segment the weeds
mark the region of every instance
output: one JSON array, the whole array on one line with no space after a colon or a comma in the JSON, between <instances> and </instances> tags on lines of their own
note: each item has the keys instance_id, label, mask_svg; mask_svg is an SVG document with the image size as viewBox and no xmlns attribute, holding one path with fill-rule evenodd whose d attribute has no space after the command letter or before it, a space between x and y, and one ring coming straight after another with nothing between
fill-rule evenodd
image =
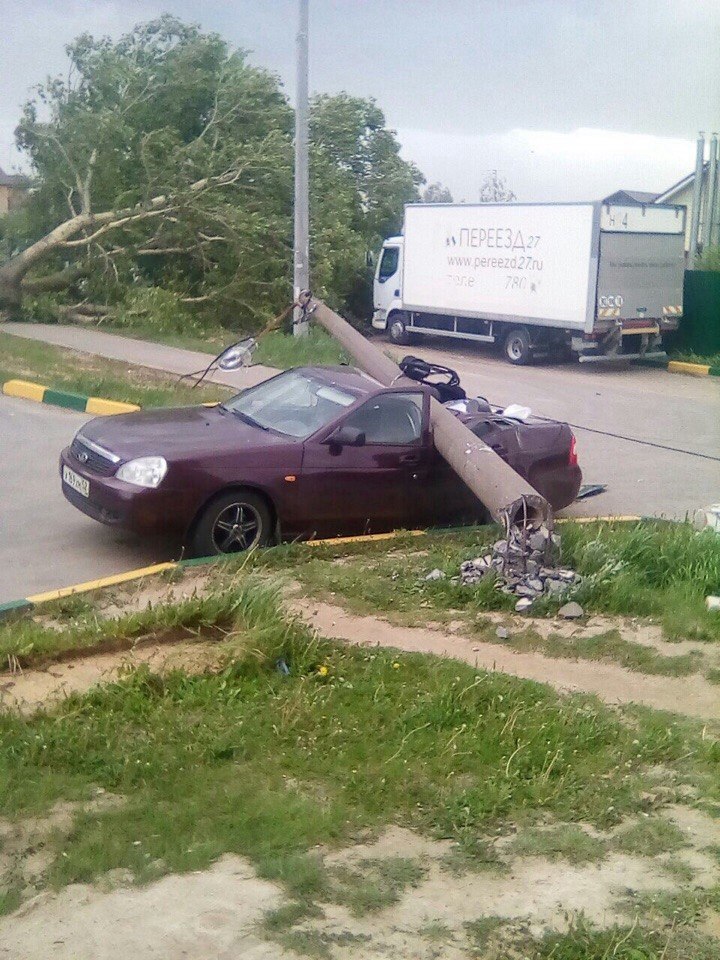
<instances>
[{"instance_id":1,"label":"weeds","mask_svg":"<svg viewBox=\"0 0 720 960\"><path fill-rule=\"evenodd\" d=\"M571 594L588 612L658 619L669 639L720 640L720 616L705 609L704 597L716 590L720 579L720 539L713 532L696 533L690 525L651 521L632 523L563 524L562 529L562 563L580 572L584 581ZM476 527L455 531L430 533L420 541L412 538L400 539L389 552L386 543L357 545L356 549L327 547L314 548L286 547L257 556L252 562L268 569L280 569L292 560L294 576L316 595L337 594L345 605L360 613L383 612L411 625L450 617L475 623L485 610L513 610L514 600L495 589L491 578L487 578L470 588L451 581L463 560L484 553L499 534L496 527ZM663 657L651 651L606 635L597 647L573 640L578 656L615 659L634 669L670 675L682 675L695 669L696 657ZM540 615L553 615L568 596L558 600L541 599L532 611ZM436 567L447 573L445 579L425 582L426 573ZM545 642L549 650L559 649L555 640ZM333 562L340 554L346 559L341 566Z\"/></svg>"},{"instance_id":2,"label":"weeds","mask_svg":"<svg viewBox=\"0 0 720 960\"><path fill-rule=\"evenodd\" d=\"M360 916L383 909L397 902L407 886L415 886L423 877L425 871L417 861L407 858L393 857L376 860L365 860L353 867L339 867L335 869L332 899L347 906L353 915Z\"/></svg>"},{"instance_id":3,"label":"weeds","mask_svg":"<svg viewBox=\"0 0 720 960\"><path fill-rule=\"evenodd\" d=\"M623 829L616 834L613 840L614 848L624 853L629 854L653 857L665 852L676 851L688 845L685 835L681 829L673 822L661 817L653 817L641 820Z\"/></svg>"},{"instance_id":4,"label":"weeds","mask_svg":"<svg viewBox=\"0 0 720 960\"><path fill-rule=\"evenodd\" d=\"M549 829L529 828L522 831L510 846L510 851L516 856L538 856L552 859L559 858L574 864L580 864L602 860L607 855L608 845L603 839L594 837L576 825L569 824Z\"/></svg>"},{"instance_id":5,"label":"weeds","mask_svg":"<svg viewBox=\"0 0 720 960\"><path fill-rule=\"evenodd\" d=\"M261 876L282 883L293 898L304 903L323 901L334 882L313 847L342 845L360 832L393 822L435 836L452 837L467 850L505 822L539 814L609 826L642 809L646 767L678 764L711 782L707 800L718 799L720 753L715 741L697 738L689 724L667 724L649 711L634 711L631 723L589 697L565 697L537 684L427 656L346 648L313 639L305 627L284 618L272 590L247 581L241 588L192 607L200 618L224 618L228 667L212 674L188 676L178 671L161 677L141 668L119 682L68 699L52 712L27 718L0 715L0 806L8 817L41 813L60 800L85 800L99 788L126 798L121 805L77 814L72 829L57 847L45 880L51 886L90 881L116 867L128 868L141 882L165 872L201 869L227 851L252 857ZM401 860L366 870L375 885L346 895L361 910L385 902L416 877L416 867ZM274 669L279 655L291 666L287 677ZM319 676L318 665L328 665L327 676ZM157 608L154 617L172 616Z\"/></svg>"},{"instance_id":6,"label":"weeds","mask_svg":"<svg viewBox=\"0 0 720 960\"><path fill-rule=\"evenodd\" d=\"M291 367L310 365L336 365L349 362L350 358L334 338L322 329L311 327L307 336L299 338L278 331L269 333L261 337L255 357L255 362L283 369Z\"/></svg>"}]
</instances>

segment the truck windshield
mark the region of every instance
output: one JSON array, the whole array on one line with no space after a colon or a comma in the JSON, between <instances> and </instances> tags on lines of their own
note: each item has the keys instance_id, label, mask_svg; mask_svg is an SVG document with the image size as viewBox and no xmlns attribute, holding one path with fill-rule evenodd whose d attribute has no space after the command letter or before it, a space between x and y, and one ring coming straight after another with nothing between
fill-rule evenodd
<instances>
[{"instance_id":1,"label":"truck windshield","mask_svg":"<svg viewBox=\"0 0 720 960\"><path fill-rule=\"evenodd\" d=\"M397 270L399 261L399 247L386 247L383 251L382 257L379 268L378 278L379 282L383 283L395 274Z\"/></svg>"},{"instance_id":2,"label":"truck windshield","mask_svg":"<svg viewBox=\"0 0 720 960\"><path fill-rule=\"evenodd\" d=\"M358 397L354 394L322 381L299 371L288 371L237 396L222 405L223 409L230 411L245 421L265 430L272 430L287 436L304 439L329 423L345 409L355 403Z\"/></svg>"}]
</instances>

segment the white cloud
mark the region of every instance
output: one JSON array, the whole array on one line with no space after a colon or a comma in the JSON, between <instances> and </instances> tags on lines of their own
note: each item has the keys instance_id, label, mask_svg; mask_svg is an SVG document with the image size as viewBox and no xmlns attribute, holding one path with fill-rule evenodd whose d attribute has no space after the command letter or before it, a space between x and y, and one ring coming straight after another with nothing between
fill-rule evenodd
<instances>
[{"instance_id":1,"label":"white cloud","mask_svg":"<svg viewBox=\"0 0 720 960\"><path fill-rule=\"evenodd\" d=\"M485 135L439 134L430 131L400 128L398 132L403 156L416 162L429 180L440 180L450 188L456 200L476 201L480 185L487 170L497 168L506 178L509 186L522 201L562 201L598 199L619 189L634 189L660 192L690 171L694 164L695 141L588 128L582 128L566 133L542 130L514 129L506 133Z\"/></svg>"}]
</instances>

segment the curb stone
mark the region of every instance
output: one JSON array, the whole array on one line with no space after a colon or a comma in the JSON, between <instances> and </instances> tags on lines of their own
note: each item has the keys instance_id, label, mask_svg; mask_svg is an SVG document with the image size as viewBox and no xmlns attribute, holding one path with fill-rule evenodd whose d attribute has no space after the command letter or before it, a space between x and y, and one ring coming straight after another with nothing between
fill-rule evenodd
<instances>
[{"instance_id":1,"label":"curb stone","mask_svg":"<svg viewBox=\"0 0 720 960\"><path fill-rule=\"evenodd\" d=\"M680 361L669 361L667 365L668 372L673 373L681 373L696 376L711 376L720 377L720 367L716 367L708 365L684 362Z\"/></svg>"},{"instance_id":2,"label":"curb stone","mask_svg":"<svg viewBox=\"0 0 720 960\"><path fill-rule=\"evenodd\" d=\"M174 570L216 563L220 564L229 559L225 556L211 556L160 563L46 592L31 595L24 598L0 603L0 622L12 615L25 612L43 603L89 592ZM425 530L413 530L349 537L343 537L303 541L304 546L340 545L359 542L372 542L380 540L392 539L399 536L421 536L425 534Z\"/></svg>"},{"instance_id":3,"label":"curb stone","mask_svg":"<svg viewBox=\"0 0 720 960\"><path fill-rule=\"evenodd\" d=\"M53 405L80 412L84 412L96 415L112 415L136 411L140 409L138 405L129 403L82 395L60 390L56 390L46 386L23 380L11 379L2 383L2 393L7 396L15 397Z\"/></svg>"}]
</instances>

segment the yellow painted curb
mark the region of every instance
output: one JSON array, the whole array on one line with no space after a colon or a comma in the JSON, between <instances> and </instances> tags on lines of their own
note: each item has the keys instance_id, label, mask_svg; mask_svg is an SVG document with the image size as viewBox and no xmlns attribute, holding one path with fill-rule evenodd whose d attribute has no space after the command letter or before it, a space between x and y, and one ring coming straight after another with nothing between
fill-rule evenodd
<instances>
[{"instance_id":1,"label":"yellow painted curb","mask_svg":"<svg viewBox=\"0 0 720 960\"><path fill-rule=\"evenodd\" d=\"M362 535L354 536L302 541L306 546L326 545L341 545L351 543L372 542L393 539L402 536L409 536L416 537L425 535L427 531L421 530L413 530L409 531L396 531L371 535Z\"/></svg>"},{"instance_id":2,"label":"yellow painted curb","mask_svg":"<svg viewBox=\"0 0 720 960\"><path fill-rule=\"evenodd\" d=\"M42 403L45 392L48 387L30 382L19 380L8 380L2 386L2 391L4 395L31 400Z\"/></svg>"},{"instance_id":3,"label":"yellow painted curb","mask_svg":"<svg viewBox=\"0 0 720 960\"><path fill-rule=\"evenodd\" d=\"M86 582L67 587L27 597L27 601L34 604L46 602L123 583L177 568L179 563L173 562L166 562Z\"/></svg>"},{"instance_id":4,"label":"yellow painted curb","mask_svg":"<svg viewBox=\"0 0 720 960\"><path fill-rule=\"evenodd\" d=\"M667 368L669 372L683 373L698 376L709 376L710 365L704 365L678 361L670 361Z\"/></svg>"},{"instance_id":5,"label":"yellow painted curb","mask_svg":"<svg viewBox=\"0 0 720 960\"><path fill-rule=\"evenodd\" d=\"M141 410L140 406L131 403L109 400L101 398L89 397L87 401L85 412L98 415L113 415Z\"/></svg>"},{"instance_id":6,"label":"yellow painted curb","mask_svg":"<svg viewBox=\"0 0 720 960\"><path fill-rule=\"evenodd\" d=\"M555 523L560 524L565 523L588 524L599 522L640 522L643 518L639 516L627 515L619 515L615 516L611 515L609 516L581 517L568 517L558 518Z\"/></svg>"}]
</instances>

